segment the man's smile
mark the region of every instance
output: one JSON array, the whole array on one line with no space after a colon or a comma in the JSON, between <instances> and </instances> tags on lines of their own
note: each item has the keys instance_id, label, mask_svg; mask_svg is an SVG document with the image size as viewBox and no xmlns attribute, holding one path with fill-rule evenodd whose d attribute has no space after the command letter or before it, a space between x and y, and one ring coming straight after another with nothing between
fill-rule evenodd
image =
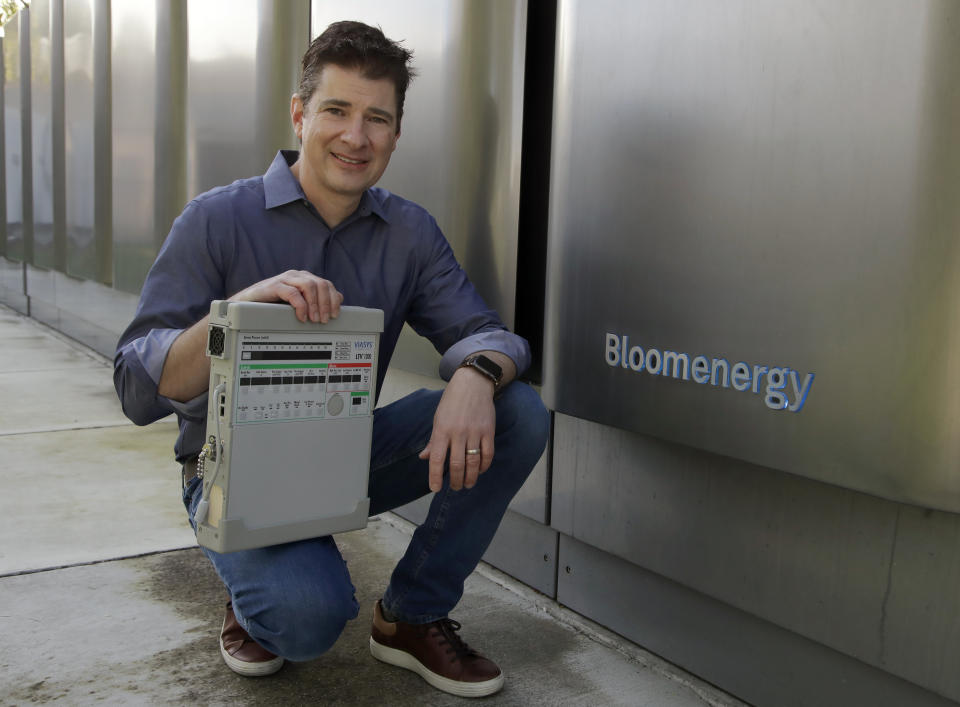
<instances>
[{"instance_id":1,"label":"man's smile","mask_svg":"<svg viewBox=\"0 0 960 707\"><path fill-rule=\"evenodd\" d=\"M331 154L337 159L347 164L354 165L361 165L366 164L369 160L356 159L348 157L344 155L338 153L332 152Z\"/></svg>"}]
</instances>

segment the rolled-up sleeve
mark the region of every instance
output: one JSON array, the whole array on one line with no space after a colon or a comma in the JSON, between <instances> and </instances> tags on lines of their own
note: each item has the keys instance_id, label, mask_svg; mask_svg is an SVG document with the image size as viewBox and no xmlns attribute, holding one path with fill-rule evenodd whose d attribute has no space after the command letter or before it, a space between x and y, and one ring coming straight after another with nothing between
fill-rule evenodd
<instances>
[{"instance_id":1,"label":"rolled-up sleeve","mask_svg":"<svg viewBox=\"0 0 960 707\"><path fill-rule=\"evenodd\" d=\"M222 277L206 236L206 220L201 210L193 202L176 221L145 282L135 318L120 339L114 361L114 384L125 415L136 424L145 425L174 413L191 420L204 420L206 413L206 393L186 402L175 401L158 394L158 385L169 350L175 339L186 329L204 316L211 300L219 296L222 290Z\"/></svg>"},{"instance_id":2,"label":"rolled-up sleeve","mask_svg":"<svg viewBox=\"0 0 960 707\"><path fill-rule=\"evenodd\" d=\"M145 425L175 412L190 419L201 420L206 416L207 398L206 392L189 401L181 402L159 395L157 390L167 354L174 340L182 333L183 329L153 329L146 335L129 342L118 350L115 362L115 385L125 414L137 424Z\"/></svg>"},{"instance_id":3,"label":"rolled-up sleeve","mask_svg":"<svg viewBox=\"0 0 960 707\"><path fill-rule=\"evenodd\" d=\"M516 366L518 375L529 367L531 355L528 343L525 339L504 329L495 331L487 331L468 336L454 344L443 354L439 368L440 375L444 380L448 380L467 356L480 351L494 351L502 353L512 359Z\"/></svg>"}]
</instances>

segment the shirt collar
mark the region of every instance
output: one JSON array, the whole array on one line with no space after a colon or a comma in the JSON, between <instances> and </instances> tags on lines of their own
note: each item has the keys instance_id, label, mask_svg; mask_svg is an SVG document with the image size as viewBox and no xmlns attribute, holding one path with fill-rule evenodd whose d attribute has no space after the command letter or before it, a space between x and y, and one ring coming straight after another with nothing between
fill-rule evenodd
<instances>
[{"instance_id":1,"label":"shirt collar","mask_svg":"<svg viewBox=\"0 0 960 707\"><path fill-rule=\"evenodd\" d=\"M384 221L389 223L385 202L389 193L384 190L371 188L366 190L362 196L357 212L361 217L365 217L374 214Z\"/></svg>"},{"instance_id":2,"label":"shirt collar","mask_svg":"<svg viewBox=\"0 0 960 707\"><path fill-rule=\"evenodd\" d=\"M305 196L298 182L290 170L290 166L296 161L299 153L293 150L280 150L264 175L263 180L266 209L305 199Z\"/></svg>"},{"instance_id":3,"label":"shirt collar","mask_svg":"<svg viewBox=\"0 0 960 707\"><path fill-rule=\"evenodd\" d=\"M265 200L265 208L269 209L296 201L306 200L303 189L289 168L298 158L299 152L295 150L280 150L264 175L263 181ZM384 203L386 194L383 190L368 189L363 193L355 216L364 217L375 214L385 222L389 221Z\"/></svg>"}]
</instances>

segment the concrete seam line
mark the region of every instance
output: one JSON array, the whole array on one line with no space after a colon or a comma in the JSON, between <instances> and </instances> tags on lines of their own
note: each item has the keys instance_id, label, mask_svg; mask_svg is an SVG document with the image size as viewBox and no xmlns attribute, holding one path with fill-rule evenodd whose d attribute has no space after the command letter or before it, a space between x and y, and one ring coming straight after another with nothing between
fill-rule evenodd
<instances>
[{"instance_id":1,"label":"concrete seam line","mask_svg":"<svg viewBox=\"0 0 960 707\"><path fill-rule=\"evenodd\" d=\"M135 427L134 423L125 420L121 421L105 421L80 424L52 426L44 428L31 428L19 430L5 431L0 431L0 437L57 432L79 431L125 427ZM150 424L151 426L158 425L174 425L177 421L164 419ZM171 458L171 463L174 463Z\"/></svg>"},{"instance_id":2,"label":"concrete seam line","mask_svg":"<svg viewBox=\"0 0 960 707\"><path fill-rule=\"evenodd\" d=\"M145 557L194 549L198 548L197 544L144 552L110 558L107 558L40 568L34 568L3 573L0 573L0 580L7 578L74 568L83 567L141 558Z\"/></svg>"},{"instance_id":3,"label":"concrete seam line","mask_svg":"<svg viewBox=\"0 0 960 707\"><path fill-rule=\"evenodd\" d=\"M63 432L77 430L86 430L133 426L133 423L128 421L117 421L115 422L97 422L69 425L59 425L37 428L30 428L18 430L6 431L0 431L0 437L8 436L38 434L56 432Z\"/></svg>"}]
</instances>

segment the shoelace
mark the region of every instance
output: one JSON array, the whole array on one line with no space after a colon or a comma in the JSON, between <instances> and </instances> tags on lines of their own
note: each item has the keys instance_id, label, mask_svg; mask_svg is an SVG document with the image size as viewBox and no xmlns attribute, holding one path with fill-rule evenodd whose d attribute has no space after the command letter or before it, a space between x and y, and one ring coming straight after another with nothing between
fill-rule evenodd
<instances>
[{"instance_id":1,"label":"shoelace","mask_svg":"<svg viewBox=\"0 0 960 707\"><path fill-rule=\"evenodd\" d=\"M454 620L448 618L444 618L430 624L432 630L437 632L442 637L441 644L446 643L449 647L446 652L455 654L451 657L451 662L478 654L470 648L467 643L463 641L457 633L461 628L461 624Z\"/></svg>"}]
</instances>

